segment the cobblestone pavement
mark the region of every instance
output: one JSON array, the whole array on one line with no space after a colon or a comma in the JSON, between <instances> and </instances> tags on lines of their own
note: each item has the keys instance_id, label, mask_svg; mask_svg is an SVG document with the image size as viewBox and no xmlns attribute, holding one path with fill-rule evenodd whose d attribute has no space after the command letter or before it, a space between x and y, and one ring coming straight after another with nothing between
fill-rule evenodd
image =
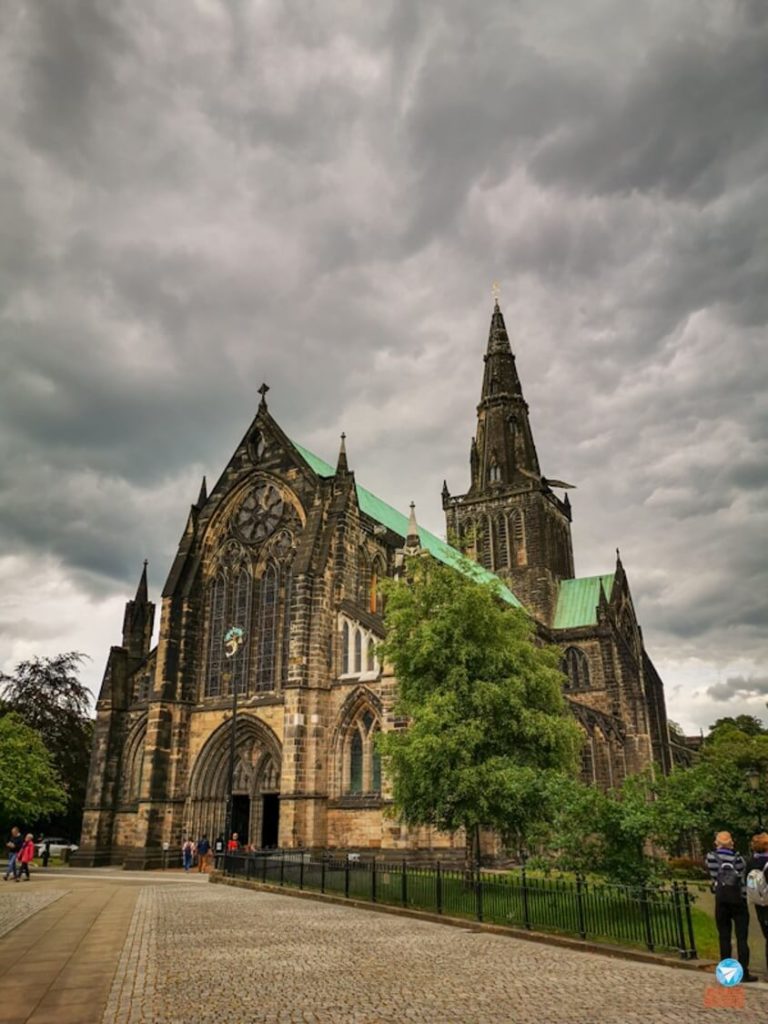
<instances>
[{"instance_id":1,"label":"cobblestone pavement","mask_svg":"<svg viewBox=\"0 0 768 1024\"><path fill-rule=\"evenodd\" d=\"M4 935L26 919L58 899L65 894L66 890L62 889L55 890L48 887L42 890L36 887L30 882L23 881L16 883L9 881L0 888L0 936Z\"/></svg>"},{"instance_id":2,"label":"cobblestone pavement","mask_svg":"<svg viewBox=\"0 0 768 1024\"><path fill-rule=\"evenodd\" d=\"M400 917L266 893L255 893L215 885L190 887L148 886L140 892L102 1024L173 1024L188 1021L287 1024L385 1024L407 1022L435 1024L529 1024L685 1024L739 1019L740 1011L704 1010L705 991L713 982L711 975L616 959ZM744 1019L768 1019L768 986L745 987Z\"/></svg>"}]
</instances>

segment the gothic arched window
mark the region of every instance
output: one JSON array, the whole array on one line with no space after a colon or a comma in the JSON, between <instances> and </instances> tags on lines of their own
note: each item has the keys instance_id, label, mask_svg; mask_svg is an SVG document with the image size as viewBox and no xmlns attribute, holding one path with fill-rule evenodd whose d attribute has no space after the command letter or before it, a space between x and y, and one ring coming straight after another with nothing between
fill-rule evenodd
<instances>
[{"instance_id":1,"label":"gothic arched window","mask_svg":"<svg viewBox=\"0 0 768 1024\"><path fill-rule=\"evenodd\" d=\"M494 569L507 568L509 563L508 525L506 516L502 513L498 513L494 520Z\"/></svg>"},{"instance_id":2,"label":"gothic arched window","mask_svg":"<svg viewBox=\"0 0 768 1024\"><path fill-rule=\"evenodd\" d=\"M569 647L566 651L561 668L567 676L566 688L575 690L588 689L590 685L589 662L584 650L574 647Z\"/></svg>"},{"instance_id":3,"label":"gothic arched window","mask_svg":"<svg viewBox=\"0 0 768 1024\"><path fill-rule=\"evenodd\" d=\"M346 675L350 673L350 628L348 623L344 621L342 628L342 675Z\"/></svg>"},{"instance_id":4,"label":"gothic arched window","mask_svg":"<svg viewBox=\"0 0 768 1024\"><path fill-rule=\"evenodd\" d=\"M492 571L493 567L492 533L491 528L490 518L486 516L478 522L478 536L477 540L478 548L478 559L485 568Z\"/></svg>"},{"instance_id":5,"label":"gothic arched window","mask_svg":"<svg viewBox=\"0 0 768 1024\"><path fill-rule=\"evenodd\" d=\"M214 579L210 594L210 617L208 671L205 687L206 696L218 696L221 692L223 653L223 645L226 597L226 580L223 573L218 573Z\"/></svg>"},{"instance_id":6,"label":"gothic arched window","mask_svg":"<svg viewBox=\"0 0 768 1024\"><path fill-rule=\"evenodd\" d=\"M350 795L375 794L381 793L381 758L374 741L380 730L380 725L374 713L368 706L364 706L357 714L347 729L345 741L342 747L343 768L342 775L343 792Z\"/></svg>"},{"instance_id":7,"label":"gothic arched window","mask_svg":"<svg viewBox=\"0 0 768 1024\"><path fill-rule=\"evenodd\" d=\"M354 729L350 744L350 763L349 792L352 794L358 794L363 792L363 763L364 759L363 748L363 739L359 729Z\"/></svg>"},{"instance_id":8,"label":"gothic arched window","mask_svg":"<svg viewBox=\"0 0 768 1024\"><path fill-rule=\"evenodd\" d=\"M513 554L512 565L523 566L527 564L527 559L525 529L525 523L523 510L519 509L512 512L510 517L511 541L511 546Z\"/></svg>"},{"instance_id":9,"label":"gothic arched window","mask_svg":"<svg viewBox=\"0 0 768 1024\"><path fill-rule=\"evenodd\" d=\"M250 621L251 585L251 574L243 567L238 574L233 586L233 599L231 603L232 611L230 625L237 626L248 632ZM239 693L245 693L247 689L248 644L244 643L232 659L232 687Z\"/></svg>"},{"instance_id":10,"label":"gothic arched window","mask_svg":"<svg viewBox=\"0 0 768 1024\"><path fill-rule=\"evenodd\" d=\"M366 645L366 672L373 672L375 669L375 656L374 654L375 646L373 638L369 636Z\"/></svg>"},{"instance_id":11,"label":"gothic arched window","mask_svg":"<svg viewBox=\"0 0 768 1024\"><path fill-rule=\"evenodd\" d=\"M355 631L354 646L354 672L359 674L362 670L362 634L359 628Z\"/></svg>"},{"instance_id":12,"label":"gothic arched window","mask_svg":"<svg viewBox=\"0 0 768 1024\"><path fill-rule=\"evenodd\" d=\"M595 781L595 770L593 746L593 741L590 735L586 734L583 742L581 754L581 763L582 781L588 784L593 784Z\"/></svg>"},{"instance_id":13,"label":"gothic arched window","mask_svg":"<svg viewBox=\"0 0 768 1024\"><path fill-rule=\"evenodd\" d=\"M260 595L259 624L257 642L258 667L256 681L256 691L267 691L275 688L275 669L277 634L277 605L279 590L279 573L276 565L270 563L266 568L261 580Z\"/></svg>"},{"instance_id":14,"label":"gothic arched window","mask_svg":"<svg viewBox=\"0 0 768 1024\"><path fill-rule=\"evenodd\" d=\"M290 660L290 633L291 625L293 586L292 570L288 568L284 575L282 639L281 668L281 677L283 687L287 684L289 676Z\"/></svg>"},{"instance_id":15,"label":"gothic arched window","mask_svg":"<svg viewBox=\"0 0 768 1024\"><path fill-rule=\"evenodd\" d=\"M367 608L370 600L370 588L371 568L366 551L361 547L359 551L357 587L357 603L363 608Z\"/></svg>"}]
</instances>

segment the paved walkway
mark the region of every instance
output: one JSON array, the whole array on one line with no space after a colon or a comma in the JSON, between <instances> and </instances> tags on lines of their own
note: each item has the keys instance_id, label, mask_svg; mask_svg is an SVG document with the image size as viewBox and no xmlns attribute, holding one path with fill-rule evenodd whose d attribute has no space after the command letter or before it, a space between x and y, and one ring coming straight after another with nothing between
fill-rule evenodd
<instances>
[{"instance_id":1,"label":"paved walkway","mask_svg":"<svg viewBox=\"0 0 768 1024\"><path fill-rule=\"evenodd\" d=\"M746 986L744 1010L704 1010L705 993L713 978L704 974L620 960L410 919L267 893L254 893L187 878L81 872L86 878L63 875L21 884L0 889L0 917L12 901L30 897L35 886L48 895L59 894L0 939L0 1023L15 1024L186 1024L192 1022L288 1024L504 1024L649 1024L679 1024L768 1019L768 985Z\"/></svg>"}]
</instances>

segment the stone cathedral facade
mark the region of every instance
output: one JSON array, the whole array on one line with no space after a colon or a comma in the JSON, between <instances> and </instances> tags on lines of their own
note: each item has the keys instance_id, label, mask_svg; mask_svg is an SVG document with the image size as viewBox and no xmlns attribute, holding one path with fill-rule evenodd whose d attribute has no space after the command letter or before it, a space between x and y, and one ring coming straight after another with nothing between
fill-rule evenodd
<instances>
[{"instance_id":1,"label":"stone cathedral facade","mask_svg":"<svg viewBox=\"0 0 768 1024\"><path fill-rule=\"evenodd\" d=\"M570 709L584 730L582 769L584 778L606 788L652 764L667 772L671 762L662 683L645 648L622 561L601 577L575 578L571 534L571 508L564 484L541 475L528 413L499 304L492 315L467 493L453 496L444 484L442 500L450 546L380 499L357 483L343 444L334 467L289 439L269 413L264 386L257 414L210 494L204 485L191 509L162 593L158 644L151 647L156 606L149 599L145 566L135 598L126 605L121 643L110 650L99 699L79 863L149 866L159 863L165 847L177 852L183 836L223 832L229 784L233 690L238 702L234 772L233 829L256 847L306 847L390 851L463 848L462 838L408 829L384 814L388 793L374 741L378 731L402 727L393 712L396 681L376 657L375 644L385 635L378 581L399 571L405 552L421 550L480 579L501 578L503 598L530 611L541 639L563 647L564 686ZM233 624L243 628L245 640L232 660L225 658L224 635Z\"/></svg>"}]
</instances>

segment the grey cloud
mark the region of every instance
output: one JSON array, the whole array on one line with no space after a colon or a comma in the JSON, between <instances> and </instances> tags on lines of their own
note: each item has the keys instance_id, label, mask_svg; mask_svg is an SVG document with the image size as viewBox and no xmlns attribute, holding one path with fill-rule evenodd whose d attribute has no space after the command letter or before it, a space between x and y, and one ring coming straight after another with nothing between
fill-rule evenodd
<instances>
[{"instance_id":1,"label":"grey cloud","mask_svg":"<svg viewBox=\"0 0 768 1024\"><path fill-rule=\"evenodd\" d=\"M725 682L715 684L707 688L707 693L714 701L725 702L736 699L748 699L768 695L768 676L757 677L753 676L747 677L738 676L728 678Z\"/></svg>"},{"instance_id":2,"label":"grey cloud","mask_svg":"<svg viewBox=\"0 0 768 1024\"><path fill-rule=\"evenodd\" d=\"M764 357L768 286L764 174L766 17L761 4L702 5L551 4L546 18L533 0L476 7L454 0L439 8L394 1L365 12L334 3L295 11L237 3L199 7L173 2L139 14L134 5L84 2L20 6L0 38L7 96L0 117L0 220L0 545L42 567L54 561L87 601L105 602L132 591L141 557L150 556L155 586L167 570L202 472L215 479L254 413L260 381L271 383L270 407L287 433L332 460L343 428L358 479L404 510L413 498L423 525L444 532L438 492L445 476L454 493L465 489L490 305L489 283L498 278L544 473L571 480L578 573L609 571L619 543L649 648L657 663L701 659L710 678L763 675L768 568L764 546L768 365ZM31 591L6 618L23 624L36 597ZM713 720L698 704L690 714Z\"/></svg>"}]
</instances>

